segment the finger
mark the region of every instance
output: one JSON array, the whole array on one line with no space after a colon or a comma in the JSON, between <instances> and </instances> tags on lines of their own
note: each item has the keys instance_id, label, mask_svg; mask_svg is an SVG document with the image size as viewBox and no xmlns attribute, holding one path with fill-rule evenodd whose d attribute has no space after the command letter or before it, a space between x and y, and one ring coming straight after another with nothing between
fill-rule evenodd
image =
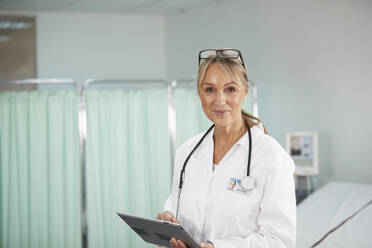
<instances>
[{"instance_id":1,"label":"finger","mask_svg":"<svg viewBox=\"0 0 372 248\"><path fill-rule=\"evenodd\" d=\"M199 244L200 248L214 248L214 246L213 246L209 243L203 243L203 242Z\"/></svg>"},{"instance_id":2,"label":"finger","mask_svg":"<svg viewBox=\"0 0 372 248\"><path fill-rule=\"evenodd\" d=\"M170 219L171 222L177 222L177 221L175 217L171 216Z\"/></svg>"},{"instance_id":3,"label":"finger","mask_svg":"<svg viewBox=\"0 0 372 248\"><path fill-rule=\"evenodd\" d=\"M168 221L168 216L167 218L166 210L165 212L159 213L157 217L157 219L161 220Z\"/></svg>"},{"instance_id":4,"label":"finger","mask_svg":"<svg viewBox=\"0 0 372 248\"><path fill-rule=\"evenodd\" d=\"M164 215L164 220L169 221L171 217L169 214L170 213L165 212Z\"/></svg>"},{"instance_id":5,"label":"finger","mask_svg":"<svg viewBox=\"0 0 372 248\"><path fill-rule=\"evenodd\" d=\"M166 219L169 221L171 221L174 217L172 213L168 211L166 213Z\"/></svg>"},{"instance_id":6,"label":"finger","mask_svg":"<svg viewBox=\"0 0 372 248\"><path fill-rule=\"evenodd\" d=\"M180 240L176 240L178 241L178 244L179 248L187 248L186 244Z\"/></svg>"},{"instance_id":7,"label":"finger","mask_svg":"<svg viewBox=\"0 0 372 248\"><path fill-rule=\"evenodd\" d=\"M172 248L179 248L178 245L178 244L175 238L171 238L170 243Z\"/></svg>"},{"instance_id":8,"label":"finger","mask_svg":"<svg viewBox=\"0 0 372 248\"><path fill-rule=\"evenodd\" d=\"M177 223L178 222L176 218L171 214L168 214L167 217L167 221L172 222L176 222Z\"/></svg>"},{"instance_id":9,"label":"finger","mask_svg":"<svg viewBox=\"0 0 372 248\"><path fill-rule=\"evenodd\" d=\"M174 216L171 212L168 211L167 213L167 217L169 222L179 223L179 222Z\"/></svg>"},{"instance_id":10,"label":"finger","mask_svg":"<svg viewBox=\"0 0 372 248\"><path fill-rule=\"evenodd\" d=\"M165 218L165 214L164 213L160 213L159 215L159 219L162 220L166 219Z\"/></svg>"}]
</instances>

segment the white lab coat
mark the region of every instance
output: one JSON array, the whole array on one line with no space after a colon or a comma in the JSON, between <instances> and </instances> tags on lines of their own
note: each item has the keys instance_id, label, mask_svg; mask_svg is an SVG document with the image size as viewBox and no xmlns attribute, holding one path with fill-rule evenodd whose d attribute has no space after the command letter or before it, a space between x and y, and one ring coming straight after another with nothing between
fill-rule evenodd
<instances>
[{"instance_id":1,"label":"white lab coat","mask_svg":"<svg viewBox=\"0 0 372 248\"><path fill-rule=\"evenodd\" d=\"M284 247L290 248L295 247L296 225L296 210L294 184L294 165L293 161L283 148L271 137L265 134L259 126L251 127L252 139L252 153L250 174L256 181L256 187L246 195L236 192L227 189L230 179L235 178L241 179L246 175L249 143L248 132L236 143L213 170L213 151L214 147L213 136L214 129L209 133L191 157L186 167L183 187L180 199L178 219L187 232L198 242L211 241L216 248L269 247L279 248ZM164 208L176 215L180 171L186 158L203 134L199 134L186 142L177 150L175 158L172 190Z\"/></svg>"}]
</instances>

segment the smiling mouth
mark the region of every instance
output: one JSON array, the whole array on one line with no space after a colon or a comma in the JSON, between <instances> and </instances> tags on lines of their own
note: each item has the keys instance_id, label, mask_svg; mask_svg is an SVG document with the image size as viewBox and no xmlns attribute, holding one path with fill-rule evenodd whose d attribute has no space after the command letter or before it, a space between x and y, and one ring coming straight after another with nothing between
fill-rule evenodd
<instances>
[{"instance_id":1,"label":"smiling mouth","mask_svg":"<svg viewBox=\"0 0 372 248\"><path fill-rule=\"evenodd\" d=\"M217 115L221 116L224 115L224 114L230 112L227 110L213 110L213 112Z\"/></svg>"}]
</instances>

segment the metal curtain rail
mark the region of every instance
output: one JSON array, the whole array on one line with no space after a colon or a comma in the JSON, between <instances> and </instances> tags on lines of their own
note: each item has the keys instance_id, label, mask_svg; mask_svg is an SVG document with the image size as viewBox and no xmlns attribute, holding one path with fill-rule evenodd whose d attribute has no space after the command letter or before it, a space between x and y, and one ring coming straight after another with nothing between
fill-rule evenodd
<instances>
[{"instance_id":1,"label":"metal curtain rail","mask_svg":"<svg viewBox=\"0 0 372 248\"><path fill-rule=\"evenodd\" d=\"M173 169L174 167L172 166L174 162L176 149L176 113L174 95L174 89L177 85L176 79L168 85L168 125L170 141L170 145L171 163L171 175L173 175ZM172 181L171 179L171 183L172 185Z\"/></svg>"},{"instance_id":2,"label":"metal curtain rail","mask_svg":"<svg viewBox=\"0 0 372 248\"><path fill-rule=\"evenodd\" d=\"M166 80L160 79L98 79L100 80L94 79L88 79L84 82L86 86L94 84L104 84L108 83L119 84L152 84L157 83L161 84L165 86L168 86L169 84Z\"/></svg>"},{"instance_id":3,"label":"metal curtain rail","mask_svg":"<svg viewBox=\"0 0 372 248\"><path fill-rule=\"evenodd\" d=\"M86 177L86 149L87 127L86 100L86 83L78 85L77 86L79 97L78 115L79 133L80 158L81 178L81 219L82 241L82 248L88 248L88 225L87 210Z\"/></svg>"}]
</instances>

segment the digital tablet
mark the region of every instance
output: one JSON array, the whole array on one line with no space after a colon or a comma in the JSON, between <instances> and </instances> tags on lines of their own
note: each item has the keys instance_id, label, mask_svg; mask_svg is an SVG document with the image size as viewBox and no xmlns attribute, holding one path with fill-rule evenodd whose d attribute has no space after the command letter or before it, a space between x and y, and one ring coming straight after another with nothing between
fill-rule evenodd
<instances>
[{"instance_id":1,"label":"digital tablet","mask_svg":"<svg viewBox=\"0 0 372 248\"><path fill-rule=\"evenodd\" d=\"M144 218L120 213L116 213L144 240L144 241L150 243L166 247L171 247L170 242L171 237L181 240L191 248L199 248L199 246L189 234L184 230L180 224L174 223L153 219Z\"/></svg>"}]
</instances>

